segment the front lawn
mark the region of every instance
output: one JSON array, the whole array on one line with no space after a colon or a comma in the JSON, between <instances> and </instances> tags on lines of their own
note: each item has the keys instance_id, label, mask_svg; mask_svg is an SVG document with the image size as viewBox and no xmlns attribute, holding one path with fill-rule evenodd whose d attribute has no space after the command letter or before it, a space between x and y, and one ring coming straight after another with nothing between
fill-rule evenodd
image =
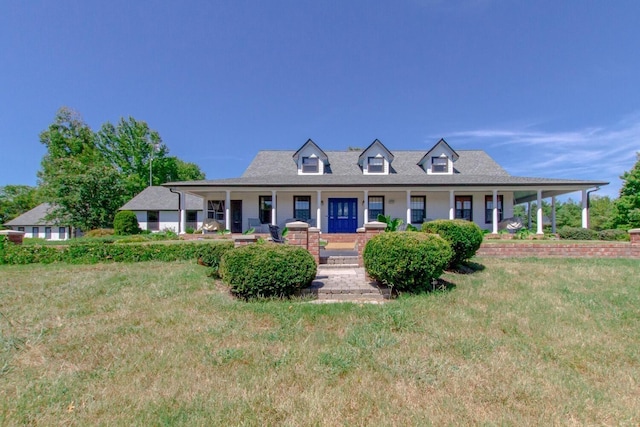
<instances>
[{"instance_id":1,"label":"front lawn","mask_svg":"<svg viewBox=\"0 0 640 427\"><path fill-rule=\"evenodd\" d=\"M471 275L447 273L442 277L453 285L452 290L401 298L383 305L313 304L294 300L247 303L232 299L222 285L205 276L208 270L191 262L121 264L0 266L0 425L418 425L475 424L542 425L637 425L640 419L640 282L640 263L636 260L600 259L476 259L479 270Z\"/></svg>"}]
</instances>

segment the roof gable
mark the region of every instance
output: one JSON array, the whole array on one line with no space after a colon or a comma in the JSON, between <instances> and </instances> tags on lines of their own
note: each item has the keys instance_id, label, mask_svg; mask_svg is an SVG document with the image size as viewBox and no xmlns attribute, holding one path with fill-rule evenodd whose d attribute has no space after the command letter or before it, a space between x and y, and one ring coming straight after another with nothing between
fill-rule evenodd
<instances>
[{"instance_id":1,"label":"roof gable","mask_svg":"<svg viewBox=\"0 0 640 427\"><path fill-rule=\"evenodd\" d=\"M426 162L436 153L439 155L443 152L448 152L450 156L449 158L454 162L459 159L459 156L442 137L420 160L418 164L422 166Z\"/></svg>"},{"instance_id":2,"label":"roof gable","mask_svg":"<svg viewBox=\"0 0 640 427\"><path fill-rule=\"evenodd\" d=\"M292 156L294 160L297 163L301 154L313 153L321 160L326 164L328 163L328 157L326 153L312 140L308 139Z\"/></svg>"},{"instance_id":3,"label":"roof gable","mask_svg":"<svg viewBox=\"0 0 640 427\"><path fill-rule=\"evenodd\" d=\"M394 160L394 156L388 148L384 144L377 139L375 139L368 147L364 149L358 158L358 163L361 167L367 157L369 157L372 152L381 153L384 158L390 163Z\"/></svg>"}]
</instances>

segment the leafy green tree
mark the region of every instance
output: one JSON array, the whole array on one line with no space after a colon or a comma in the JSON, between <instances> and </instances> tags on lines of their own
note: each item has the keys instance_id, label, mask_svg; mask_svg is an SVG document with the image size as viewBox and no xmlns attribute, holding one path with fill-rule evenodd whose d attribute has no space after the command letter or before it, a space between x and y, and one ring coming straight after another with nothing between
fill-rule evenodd
<instances>
[{"instance_id":1,"label":"leafy green tree","mask_svg":"<svg viewBox=\"0 0 640 427\"><path fill-rule=\"evenodd\" d=\"M623 181L623 185L620 191L620 196L615 203L615 211L613 219L613 225L617 228L628 230L634 228L640 228L640 151L637 154L637 160L631 171L624 172L621 178Z\"/></svg>"},{"instance_id":2,"label":"leafy green tree","mask_svg":"<svg viewBox=\"0 0 640 427\"><path fill-rule=\"evenodd\" d=\"M39 204L39 200L36 187L24 185L8 185L0 188L0 225L30 210Z\"/></svg>"},{"instance_id":3,"label":"leafy green tree","mask_svg":"<svg viewBox=\"0 0 640 427\"><path fill-rule=\"evenodd\" d=\"M40 181L43 198L55 206L48 219L67 224L86 230L111 226L115 212L123 203L123 189L118 171L110 165L97 147L95 134L76 112L67 108L61 108L58 112L53 124L40 134L40 140L48 149L41 162L41 169L38 174Z\"/></svg>"},{"instance_id":4,"label":"leafy green tree","mask_svg":"<svg viewBox=\"0 0 640 427\"><path fill-rule=\"evenodd\" d=\"M149 128L146 122L130 117L126 119L122 118L115 126L108 122L103 125L97 135L97 147L105 157L121 174L127 198L131 198L140 192L149 185L149 175L152 171L152 185L159 185L167 182L200 179L204 179L204 175L197 165L185 162L173 156L168 156L169 150L162 140L158 132Z\"/></svg>"},{"instance_id":5,"label":"leafy green tree","mask_svg":"<svg viewBox=\"0 0 640 427\"><path fill-rule=\"evenodd\" d=\"M590 228L597 231L610 229L613 228L613 219L615 212L615 202L609 196L599 196L593 195L590 200L590 207L589 211L590 219Z\"/></svg>"},{"instance_id":6,"label":"leafy green tree","mask_svg":"<svg viewBox=\"0 0 640 427\"><path fill-rule=\"evenodd\" d=\"M49 218L87 230L111 226L117 209L149 185L149 171L152 166L152 184L157 185L171 181L204 179L204 175L196 165L168 155L168 148L163 144L159 134L142 121L133 118L121 119L116 126L106 122L97 134L83 121L79 114L64 106L57 112L54 122L40 135L40 139L47 149L38 174L42 190L43 199L57 206Z\"/></svg>"}]
</instances>

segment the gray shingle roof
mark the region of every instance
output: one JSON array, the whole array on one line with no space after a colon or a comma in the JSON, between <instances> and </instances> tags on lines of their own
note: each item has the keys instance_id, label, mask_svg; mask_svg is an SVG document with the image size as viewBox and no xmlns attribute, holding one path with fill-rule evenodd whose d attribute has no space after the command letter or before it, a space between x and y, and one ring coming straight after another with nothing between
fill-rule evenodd
<instances>
[{"instance_id":1,"label":"gray shingle roof","mask_svg":"<svg viewBox=\"0 0 640 427\"><path fill-rule=\"evenodd\" d=\"M147 210L178 210L178 194L172 193L168 188L160 186L152 186L145 189L120 208L120 210L130 210L134 211ZM187 193L186 198L186 210L202 210L203 206L203 202L202 198Z\"/></svg>"},{"instance_id":2,"label":"gray shingle roof","mask_svg":"<svg viewBox=\"0 0 640 427\"><path fill-rule=\"evenodd\" d=\"M298 175L297 165L292 158L294 151L280 151L270 150L259 152L240 178L236 178L169 183L165 186L196 187L200 186L223 187L242 187L246 186L259 187L315 187L334 186L338 187L397 186L418 186L422 187L504 185L520 186L533 185L545 186L558 185L574 185L585 186L606 185L606 182L547 178L519 177L512 176L482 150L458 150L459 159L454 163L454 175L429 175L417 164L424 157L425 151L394 151L395 158L391 164L391 173L387 175L364 175L357 161L362 151L326 151L329 163L324 175Z\"/></svg>"},{"instance_id":3,"label":"gray shingle roof","mask_svg":"<svg viewBox=\"0 0 640 427\"><path fill-rule=\"evenodd\" d=\"M50 203L42 203L29 211L5 223L5 225L10 226L41 226L39 225L49 226L58 225L52 221L45 221L44 218L50 211L52 209Z\"/></svg>"}]
</instances>

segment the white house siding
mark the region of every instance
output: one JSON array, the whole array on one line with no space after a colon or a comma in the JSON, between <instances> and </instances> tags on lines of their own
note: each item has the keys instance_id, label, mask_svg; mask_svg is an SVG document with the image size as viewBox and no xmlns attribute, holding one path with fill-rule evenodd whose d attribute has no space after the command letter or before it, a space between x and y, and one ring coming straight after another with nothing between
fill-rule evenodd
<instances>
[{"instance_id":1,"label":"white house siding","mask_svg":"<svg viewBox=\"0 0 640 427\"><path fill-rule=\"evenodd\" d=\"M154 232L158 232L166 230L171 230L178 233L179 225L179 211L159 211L159 217L158 230L151 230ZM139 225L142 230L148 230L147 211L133 211L136 215ZM201 215L199 215L199 225L201 225Z\"/></svg>"},{"instance_id":2,"label":"white house siding","mask_svg":"<svg viewBox=\"0 0 640 427\"><path fill-rule=\"evenodd\" d=\"M24 238L40 238L45 239L46 233L45 228L50 226L37 225L39 226L14 226L13 225L12 229L26 232L25 233ZM59 226L51 226L51 233L50 238L46 239L55 241L66 240L70 238L69 233L69 228L65 226L65 231L63 234L59 233ZM34 227L38 227L38 234L34 236L33 229Z\"/></svg>"},{"instance_id":3,"label":"white house siding","mask_svg":"<svg viewBox=\"0 0 640 427\"><path fill-rule=\"evenodd\" d=\"M286 220L294 217L294 196L309 196L311 201L311 218L317 219L317 190L310 191L306 189L294 190L276 190L276 223L281 224ZM360 189L343 191L321 190L321 232L328 233L328 201L332 198L357 198L357 217L358 225L362 226L365 222L365 191ZM426 219L449 219L449 191L421 191L417 189L411 191L410 196L424 196L426 200ZM406 190L388 191L374 189L368 189L368 196L384 196L384 213L394 218L400 218L406 222L407 214L407 195ZM259 196L272 196L271 189L262 191L231 191L230 200L242 200L243 230L249 229L249 218L259 218ZM492 191L472 191L456 190L454 194L458 196L472 196L473 221L483 229L492 230L492 223L485 223L485 196L492 196ZM503 197L503 218L513 217L513 192L499 192ZM177 213L174 222L163 222L167 217L161 212L161 230L166 226L171 227L177 230ZM225 200L225 192L209 193L208 200ZM146 226L146 211L137 218L141 226L144 230Z\"/></svg>"}]
</instances>

